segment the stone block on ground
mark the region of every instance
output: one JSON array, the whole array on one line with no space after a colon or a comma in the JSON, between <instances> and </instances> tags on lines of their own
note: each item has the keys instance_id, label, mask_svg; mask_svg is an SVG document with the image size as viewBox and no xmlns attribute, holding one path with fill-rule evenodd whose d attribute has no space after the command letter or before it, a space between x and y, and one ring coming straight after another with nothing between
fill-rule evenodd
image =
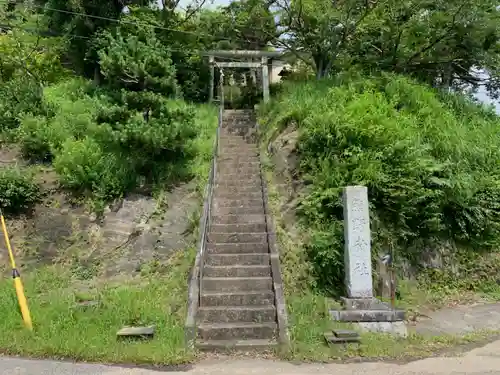
<instances>
[{"instance_id":1,"label":"stone block on ground","mask_svg":"<svg viewBox=\"0 0 500 375\"><path fill-rule=\"evenodd\" d=\"M403 321L405 317L405 312L400 310L334 310L330 312L331 316L334 321L351 322L390 322Z\"/></svg>"},{"instance_id":2,"label":"stone block on ground","mask_svg":"<svg viewBox=\"0 0 500 375\"><path fill-rule=\"evenodd\" d=\"M335 336L341 338L347 338L358 337L359 335L359 333L355 331L351 330L340 329L336 329L332 331Z\"/></svg>"},{"instance_id":3,"label":"stone block on ground","mask_svg":"<svg viewBox=\"0 0 500 375\"><path fill-rule=\"evenodd\" d=\"M406 338L408 335L408 330L406 325L404 321L395 321L393 322L360 322L356 324L359 329L364 332L369 332L384 333L403 338Z\"/></svg>"},{"instance_id":4,"label":"stone block on ground","mask_svg":"<svg viewBox=\"0 0 500 375\"><path fill-rule=\"evenodd\" d=\"M90 308L95 308L99 307L100 304L99 301L89 300L87 301L81 301L76 303L74 307L77 309L86 310Z\"/></svg>"},{"instance_id":5,"label":"stone block on ground","mask_svg":"<svg viewBox=\"0 0 500 375\"><path fill-rule=\"evenodd\" d=\"M390 309L390 306L376 298L349 298L341 297L341 300L346 310L383 310Z\"/></svg>"},{"instance_id":6,"label":"stone block on ground","mask_svg":"<svg viewBox=\"0 0 500 375\"><path fill-rule=\"evenodd\" d=\"M332 344L339 344L354 343L358 343L360 342L360 338L359 336L345 337L339 337L330 332L324 333L324 337L327 343Z\"/></svg>"},{"instance_id":7,"label":"stone block on ground","mask_svg":"<svg viewBox=\"0 0 500 375\"><path fill-rule=\"evenodd\" d=\"M121 338L152 338L154 335L155 330L155 326L145 326L143 327L124 327L117 332L117 336Z\"/></svg>"}]
</instances>

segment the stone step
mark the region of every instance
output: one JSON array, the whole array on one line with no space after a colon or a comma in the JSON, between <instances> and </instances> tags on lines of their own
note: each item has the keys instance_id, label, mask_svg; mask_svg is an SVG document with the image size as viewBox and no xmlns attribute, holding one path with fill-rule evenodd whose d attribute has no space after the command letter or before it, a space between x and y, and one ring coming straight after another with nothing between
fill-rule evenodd
<instances>
[{"instance_id":1,"label":"stone step","mask_svg":"<svg viewBox=\"0 0 500 375\"><path fill-rule=\"evenodd\" d=\"M223 168L218 168L216 172L217 179L218 183L220 181L228 180L234 176L239 176L244 179L249 180L255 179L260 177L261 172L260 168L246 168L228 167Z\"/></svg>"},{"instance_id":2,"label":"stone step","mask_svg":"<svg viewBox=\"0 0 500 375\"><path fill-rule=\"evenodd\" d=\"M247 215L230 215L216 216L212 217L212 224L238 224L261 223L266 223L266 218L264 214L249 214Z\"/></svg>"},{"instance_id":3,"label":"stone step","mask_svg":"<svg viewBox=\"0 0 500 375\"><path fill-rule=\"evenodd\" d=\"M212 224L210 228L210 232L225 233L255 233L266 232L267 228L265 223L244 223L246 224L240 223L242 224Z\"/></svg>"},{"instance_id":4,"label":"stone step","mask_svg":"<svg viewBox=\"0 0 500 375\"><path fill-rule=\"evenodd\" d=\"M204 323L228 323L245 322L252 323L275 322L276 318L276 310L274 305L263 305L261 306L227 306L201 307L198 311L197 321Z\"/></svg>"},{"instance_id":5,"label":"stone step","mask_svg":"<svg viewBox=\"0 0 500 375\"><path fill-rule=\"evenodd\" d=\"M263 207L263 200L261 199L229 199L222 198L218 199L214 199L214 206L218 208L221 207L234 207L238 208L251 207Z\"/></svg>"},{"instance_id":6,"label":"stone step","mask_svg":"<svg viewBox=\"0 0 500 375\"><path fill-rule=\"evenodd\" d=\"M217 178L214 182L214 186L217 187L225 188L233 190L239 188L246 189L250 190L258 188L261 189L262 187L262 180L259 175L259 178L255 178L251 180L243 181L238 181L240 180L234 181L227 181L229 180L224 181ZM244 190L242 191L246 191L248 190Z\"/></svg>"},{"instance_id":7,"label":"stone step","mask_svg":"<svg viewBox=\"0 0 500 375\"><path fill-rule=\"evenodd\" d=\"M253 151L258 152L259 150L258 146L255 144L248 144L240 145L242 144L225 145L219 144L219 150L223 150L224 149L232 151Z\"/></svg>"},{"instance_id":8,"label":"stone step","mask_svg":"<svg viewBox=\"0 0 500 375\"><path fill-rule=\"evenodd\" d=\"M258 173L239 173L236 171L224 171L222 172L218 172L216 176L217 177L215 182L218 183L221 181L239 180L243 183L244 182L253 182L257 183L260 179L261 182L261 177L260 172Z\"/></svg>"},{"instance_id":9,"label":"stone step","mask_svg":"<svg viewBox=\"0 0 500 375\"><path fill-rule=\"evenodd\" d=\"M226 132L219 135L219 144L223 144L226 142L230 143L247 144L254 145L258 145L258 144L254 142L251 138L243 136L231 134Z\"/></svg>"},{"instance_id":10,"label":"stone step","mask_svg":"<svg viewBox=\"0 0 500 375\"><path fill-rule=\"evenodd\" d=\"M219 141L231 141L235 140L244 142L248 143L252 143L256 144L248 137L242 136L235 134L231 134L228 130L227 132L228 129L226 128L219 133Z\"/></svg>"},{"instance_id":11,"label":"stone step","mask_svg":"<svg viewBox=\"0 0 500 375\"><path fill-rule=\"evenodd\" d=\"M260 206L258 205L241 207L221 206L217 207L213 206L213 214L218 215L247 215L260 214L264 214L263 202L260 202Z\"/></svg>"},{"instance_id":12,"label":"stone step","mask_svg":"<svg viewBox=\"0 0 500 375\"><path fill-rule=\"evenodd\" d=\"M253 199L257 200L259 199L263 199L263 196L262 191L256 192L238 192L233 190L233 191L225 189L216 189L214 195L215 199L233 199L237 200L248 199Z\"/></svg>"},{"instance_id":13,"label":"stone step","mask_svg":"<svg viewBox=\"0 0 500 375\"><path fill-rule=\"evenodd\" d=\"M231 123L223 124L221 130L221 135L237 135L247 137L251 135L256 133L256 124L254 123L249 124L248 122L236 122Z\"/></svg>"},{"instance_id":14,"label":"stone step","mask_svg":"<svg viewBox=\"0 0 500 375\"><path fill-rule=\"evenodd\" d=\"M267 277L271 276L270 266L266 265L248 266L249 265L243 266L238 265L236 266L207 266L209 265L203 267L203 276L208 277Z\"/></svg>"},{"instance_id":15,"label":"stone step","mask_svg":"<svg viewBox=\"0 0 500 375\"><path fill-rule=\"evenodd\" d=\"M226 140L219 143L219 148L238 148L247 149L248 147L249 146L253 146L250 148L255 148L253 147L255 144L244 141L235 140L231 141Z\"/></svg>"},{"instance_id":16,"label":"stone step","mask_svg":"<svg viewBox=\"0 0 500 375\"><path fill-rule=\"evenodd\" d=\"M255 116L246 114L239 114L235 115L231 115L230 117L223 117L222 120L223 123L231 123L241 121L239 122L243 121L250 122L255 121Z\"/></svg>"},{"instance_id":17,"label":"stone step","mask_svg":"<svg viewBox=\"0 0 500 375\"><path fill-rule=\"evenodd\" d=\"M240 266L263 265L269 266L269 253L248 253L250 254L241 253L239 254L207 254L206 261L205 265L210 266Z\"/></svg>"},{"instance_id":18,"label":"stone step","mask_svg":"<svg viewBox=\"0 0 500 375\"><path fill-rule=\"evenodd\" d=\"M260 182L249 185L227 185L218 183L218 184L214 186L214 190L217 192L224 192L229 193L227 192L242 193L261 193L262 195L262 187Z\"/></svg>"},{"instance_id":19,"label":"stone step","mask_svg":"<svg viewBox=\"0 0 500 375\"><path fill-rule=\"evenodd\" d=\"M244 150L236 148L231 149L223 148L219 148L217 156L223 155L230 158L237 157L243 158L246 157L259 157L260 155L258 150Z\"/></svg>"},{"instance_id":20,"label":"stone step","mask_svg":"<svg viewBox=\"0 0 500 375\"><path fill-rule=\"evenodd\" d=\"M256 173L254 172L260 173L260 165L259 163L255 163L249 164L250 163L243 164L223 162L224 163L219 163L217 166L217 171L236 171L232 173Z\"/></svg>"},{"instance_id":21,"label":"stone step","mask_svg":"<svg viewBox=\"0 0 500 375\"><path fill-rule=\"evenodd\" d=\"M250 121L247 119L240 119L242 120L227 121L222 123L221 132L221 134L229 134L233 131L238 130L247 130L252 129L253 131L256 127L256 125L257 125L255 121Z\"/></svg>"},{"instance_id":22,"label":"stone step","mask_svg":"<svg viewBox=\"0 0 500 375\"><path fill-rule=\"evenodd\" d=\"M253 129L249 129L242 131L241 132L242 128L235 130L228 128L224 128L226 129L221 129L221 133L219 135L219 141L220 139L227 140L240 140L244 141L249 144L252 144L257 145L256 138L252 135Z\"/></svg>"},{"instance_id":23,"label":"stone step","mask_svg":"<svg viewBox=\"0 0 500 375\"><path fill-rule=\"evenodd\" d=\"M260 162L251 160L250 161L244 160L240 161L228 160L219 160L218 163L218 167L221 168L225 167L242 168L254 167L260 169Z\"/></svg>"},{"instance_id":24,"label":"stone step","mask_svg":"<svg viewBox=\"0 0 500 375\"><path fill-rule=\"evenodd\" d=\"M208 242L213 243L219 244L224 243L252 243L263 242L263 243L267 242L267 232L255 233L228 233L210 232L208 235Z\"/></svg>"},{"instance_id":25,"label":"stone step","mask_svg":"<svg viewBox=\"0 0 500 375\"><path fill-rule=\"evenodd\" d=\"M243 118L241 119L231 121L223 122L222 125L223 128L228 128L232 129L243 128L247 129L251 128L255 128L256 122L250 119Z\"/></svg>"},{"instance_id":26,"label":"stone step","mask_svg":"<svg viewBox=\"0 0 500 375\"><path fill-rule=\"evenodd\" d=\"M266 351L271 348L278 346L277 341L272 339L253 339L251 340L197 340L195 344L197 349L203 351L243 351L247 352L252 351Z\"/></svg>"},{"instance_id":27,"label":"stone step","mask_svg":"<svg viewBox=\"0 0 500 375\"><path fill-rule=\"evenodd\" d=\"M260 173L259 174L251 175L226 174L217 174L214 183L215 185L236 186L262 186L262 181Z\"/></svg>"},{"instance_id":28,"label":"stone step","mask_svg":"<svg viewBox=\"0 0 500 375\"><path fill-rule=\"evenodd\" d=\"M240 147L236 147L228 149L227 147L220 147L218 151L218 155L224 154L230 157L236 157L234 156L243 157L252 157L259 156L259 151Z\"/></svg>"},{"instance_id":29,"label":"stone step","mask_svg":"<svg viewBox=\"0 0 500 375\"><path fill-rule=\"evenodd\" d=\"M202 288L203 292L216 292L220 293L227 292L249 292L247 291L258 292L267 291L272 292L272 277L251 277L245 278L241 277L225 278L217 277L215 278L203 277L202 282Z\"/></svg>"},{"instance_id":30,"label":"stone step","mask_svg":"<svg viewBox=\"0 0 500 375\"><path fill-rule=\"evenodd\" d=\"M238 122L255 122L256 119L254 115L244 114L235 114L228 117L224 117L223 116L222 121L227 123Z\"/></svg>"},{"instance_id":31,"label":"stone step","mask_svg":"<svg viewBox=\"0 0 500 375\"><path fill-rule=\"evenodd\" d=\"M243 156L233 155L229 156L221 155L217 158L217 163L230 163L228 162L235 163L260 163L260 158L257 156Z\"/></svg>"},{"instance_id":32,"label":"stone step","mask_svg":"<svg viewBox=\"0 0 500 375\"><path fill-rule=\"evenodd\" d=\"M256 305L265 305L274 304L274 293L270 290L262 290L264 291L230 292L223 293L217 292L211 292L202 291L201 296L201 306L233 306Z\"/></svg>"},{"instance_id":33,"label":"stone step","mask_svg":"<svg viewBox=\"0 0 500 375\"><path fill-rule=\"evenodd\" d=\"M229 243L217 244L207 243L207 252L213 254L231 254L248 253L246 254L255 253L269 253L269 250L267 242L260 242L256 243Z\"/></svg>"},{"instance_id":34,"label":"stone step","mask_svg":"<svg viewBox=\"0 0 500 375\"><path fill-rule=\"evenodd\" d=\"M269 322L265 323L222 323L200 324L198 327L198 337L204 340L221 340L236 339L240 340L245 339L271 339L277 337L277 325L273 322Z\"/></svg>"},{"instance_id":35,"label":"stone step","mask_svg":"<svg viewBox=\"0 0 500 375\"><path fill-rule=\"evenodd\" d=\"M256 122L256 121L255 117L250 116L246 115L236 115L238 116L233 116L225 118L222 119L222 124L225 125L231 125L237 123L242 123L246 124L250 126Z\"/></svg>"},{"instance_id":36,"label":"stone step","mask_svg":"<svg viewBox=\"0 0 500 375\"><path fill-rule=\"evenodd\" d=\"M250 118L255 117L255 113L253 111L249 110L246 110L244 113L242 109L241 111L243 112L238 112L241 110L233 110L236 112L229 113L225 113L224 111L223 118L224 119L231 119Z\"/></svg>"}]
</instances>

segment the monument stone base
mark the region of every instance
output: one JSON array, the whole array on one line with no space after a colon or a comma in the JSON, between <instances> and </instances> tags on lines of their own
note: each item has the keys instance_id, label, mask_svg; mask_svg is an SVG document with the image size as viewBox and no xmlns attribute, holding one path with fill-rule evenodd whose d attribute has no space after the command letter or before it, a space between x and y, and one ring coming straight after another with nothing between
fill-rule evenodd
<instances>
[{"instance_id":1,"label":"monument stone base","mask_svg":"<svg viewBox=\"0 0 500 375\"><path fill-rule=\"evenodd\" d=\"M360 330L392 333L401 332L404 326L405 312L401 310L394 310L387 304L373 297L373 290L371 241L368 190L366 186L346 186L343 192L344 234L344 252L345 280L348 298L343 299L344 309L335 311L330 311L331 317L336 321L355 323L359 325ZM392 262L391 256L385 261Z\"/></svg>"},{"instance_id":2,"label":"monument stone base","mask_svg":"<svg viewBox=\"0 0 500 375\"><path fill-rule=\"evenodd\" d=\"M394 322L362 322L354 323L359 329L360 331L367 332L371 332L384 333L404 338L408 337L408 330L406 325L404 321L396 321Z\"/></svg>"},{"instance_id":3,"label":"monument stone base","mask_svg":"<svg viewBox=\"0 0 500 375\"><path fill-rule=\"evenodd\" d=\"M387 304L373 297L371 298L342 298L344 310L331 310L330 314L333 320L343 322L356 323L361 331L382 332L392 334L403 337L407 337L407 330L404 322L405 318L405 311L396 309L395 311Z\"/></svg>"}]
</instances>

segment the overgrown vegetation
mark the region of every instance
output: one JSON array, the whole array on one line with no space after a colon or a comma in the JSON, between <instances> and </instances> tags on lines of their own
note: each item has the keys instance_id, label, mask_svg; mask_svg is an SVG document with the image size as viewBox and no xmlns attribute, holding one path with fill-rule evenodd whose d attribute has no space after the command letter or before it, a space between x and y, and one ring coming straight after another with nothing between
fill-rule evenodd
<instances>
[{"instance_id":1,"label":"overgrown vegetation","mask_svg":"<svg viewBox=\"0 0 500 375\"><path fill-rule=\"evenodd\" d=\"M0 203L7 215L8 229L15 229L14 221L30 220L30 216L15 217L34 208L35 216L41 211L61 208L59 195L70 196L66 201L77 205L63 210L73 219L71 208L80 209L83 203L89 217L104 213L106 206L133 193L157 197L158 211L165 210L170 202L163 202L161 197L179 183L190 182L187 198L197 197L203 191L210 165L217 118L216 107L203 103L208 95L206 78L200 79L208 68L195 49L197 40L177 41L181 54L169 43L162 17L169 17L173 23L181 22L181 15L155 12L147 7L133 8L128 15L108 2L97 6L84 1L72 3L54 1L30 3L10 2L5 13L6 4L0 1L0 130L3 142L16 144L1 149L20 149L22 157L8 163L13 165L0 171ZM193 359L193 353L185 348L183 327L187 295L187 274L193 262L194 248L190 247L191 234L196 228L186 230L186 248L167 249L157 258L156 248L146 249L152 254L153 262L142 261L134 277L116 272L107 275L94 248L93 233L74 232L61 246L54 244L47 259L30 248L15 249L16 255L36 253L43 260L23 274L27 295L35 326L33 334L25 330L15 308L17 304L9 277L0 282L1 308L4 316L2 331L14 340L0 342L0 353L39 356L70 357L76 359L113 362L175 364ZM116 340L116 332L125 325L155 324L156 332L154 341L129 342ZM46 184L41 169L55 173L55 183ZM184 65L201 66L187 80ZM117 19L105 20L85 17L86 11L95 16ZM86 308L79 303L87 301L99 302ZM21 238L21 244L27 247L32 245ZM46 265L47 260L64 264ZM1 264L0 270L7 270L7 264ZM142 7L147 2L135 2ZM140 218L130 217L131 223Z\"/></svg>"},{"instance_id":2,"label":"overgrown vegetation","mask_svg":"<svg viewBox=\"0 0 500 375\"><path fill-rule=\"evenodd\" d=\"M204 129L206 123L212 126L216 123L214 110L210 117L204 119L195 116L198 108L180 101L171 100L152 92L141 92L119 91L111 93L98 89L90 82L76 79L56 84L44 90L41 104L46 116L25 115L18 130L18 139L27 158L38 161L51 161L60 177L60 185L81 194L90 193L95 202L105 202L124 195L140 185L183 180L193 177L188 165L198 154L196 139ZM145 107L149 113L147 122L142 112Z\"/></svg>"},{"instance_id":3,"label":"overgrown vegetation","mask_svg":"<svg viewBox=\"0 0 500 375\"><path fill-rule=\"evenodd\" d=\"M297 176L306 187L300 199L299 216L311 231L301 239L306 251L299 247L285 254L284 271L296 341L316 343L306 329L311 319L325 323L328 318L314 313L325 299L309 295L309 288L337 295L343 284L341 187L350 184L366 184L370 190L374 252L394 250L400 262L418 264L421 282L438 289L477 290L489 293L497 288L499 225L498 117L464 97L441 92L483 86L495 97L499 88L499 5L491 0L426 1L354 0L335 2L320 0L269 1L243 0L215 9L204 9L202 0L180 9L178 0L162 0L162 9L155 9L156 1L142 0L110 1L76 0L0 1L0 139L19 144L25 161L0 173L0 204L10 215L29 210L43 197L43 190L26 170L24 163L42 164L57 173L57 184L93 212L103 213L110 202L136 191L158 194L181 181L195 180L199 192L207 177L216 120L215 108L204 105L209 96L210 65L202 52L217 49L254 49L285 48L296 71L289 76L290 85L271 87L276 100L264 110L264 124L270 134L294 123L300 131L298 150L301 162ZM181 348L177 307L169 318L157 303L148 311L152 293L163 295L170 286L176 291L161 301L164 306L184 300L183 280L187 263L180 263L178 272L161 274L152 288L103 289L102 321L89 311L64 314L75 299L73 275L62 272L60 286L38 273L29 276L27 285L35 314L47 314L55 324L43 327L33 335L20 331L10 297L3 298L4 328L18 339L0 344L9 353L51 354L96 359L174 363L188 358ZM233 106L252 108L260 94L258 73L225 68L226 102ZM145 343L128 346L110 341L113 334L103 329L137 321L136 314L149 321L159 319L161 332L154 350ZM430 270L421 260L429 253L444 253L444 268ZM53 289L61 298L52 302L55 295L35 288L39 284ZM324 81L300 83L314 75ZM238 88L230 81L247 82L246 87ZM9 296L7 280L0 292ZM363 75L345 74L353 67ZM216 88L222 73L216 68ZM378 75L385 70L401 75ZM92 280L95 271L84 275Z\"/></svg>"},{"instance_id":4,"label":"overgrown vegetation","mask_svg":"<svg viewBox=\"0 0 500 375\"><path fill-rule=\"evenodd\" d=\"M30 208L34 204L40 200L40 191L38 186L34 181L32 176L26 173L22 174L17 168L2 168L0 171L0 204L2 209L9 213L19 213Z\"/></svg>"},{"instance_id":5,"label":"overgrown vegetation","mask_svg":"<svg viewBox=\"0 0 500 375\"><path fill-rule=\"evenodd\" d=\"M132 364L152 363L172 365L188 362L193 359L193 353L185 349L184 341L184 326L186 303L186 289L185 282L195 254L193 248L174 257L168 267L168 272L152 272L143 275L140 282L121 284L81 285L75 288L73 276L69 269L56 266L42 268L23 278L35 328L33 333L22 328L22 321L16 308L17 303L10 278L0 281L0 311L3 317L0 326L4 334L0 340L0 353L13 355L21 353L35 357L44 357L71 358L77 360ZM156 325L155 336L152 340L118 340L115 333L125 325Z\"/></svg>"},{"instance_id":6,"label":"overgrown vegetation","mask_svg":"<svg viewBox=\"0 0 500 375\"><path fill-rule=\"evenodd\" d=\"M343 290L343 233L341 192L344 185L365 185L369 188L374 255L391 249L399 260L422 266L426 253L443 253L453 259L466 251L476 258L484 253L497 251L499 245L500 213L497 202L500 192L499 170L496 161L499 157L500 119L491 110L477 105L465 97L450 94L446 95L401 76L385 74L377 78L351 77L334 81L312 82L286 87L281 95L265 110L264 121L270 128L281 128L295 123L299 130L298 152L300 159L300 178L308 188L300 200L298 211L302 220L312 230L307 246L308 255L315 270L317 286L335 295ZM472 275L478 268L457 270L460 277L471 276L475 282L461 285L470 288L489 288L496 283L496 266Z\"/></svg>"}]
</instances>

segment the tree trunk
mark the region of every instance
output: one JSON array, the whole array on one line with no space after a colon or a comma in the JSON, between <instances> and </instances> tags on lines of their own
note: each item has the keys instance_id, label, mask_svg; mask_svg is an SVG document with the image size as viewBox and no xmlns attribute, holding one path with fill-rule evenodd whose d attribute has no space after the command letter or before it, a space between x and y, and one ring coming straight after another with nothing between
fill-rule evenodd
<instances>
[{"instance_id":1,"label":"tree trunk","mask_svg":"<svg viewBox=\"0 0 500 375\"><path fill-rule=\"evenodd\" d=\"M333 60L327 56L323 54L317 54L312 56L315 64L316 70L316 77L318 80L324 78L329 75L329 72L333 64Z\"/></svg>"}]
</instances>

